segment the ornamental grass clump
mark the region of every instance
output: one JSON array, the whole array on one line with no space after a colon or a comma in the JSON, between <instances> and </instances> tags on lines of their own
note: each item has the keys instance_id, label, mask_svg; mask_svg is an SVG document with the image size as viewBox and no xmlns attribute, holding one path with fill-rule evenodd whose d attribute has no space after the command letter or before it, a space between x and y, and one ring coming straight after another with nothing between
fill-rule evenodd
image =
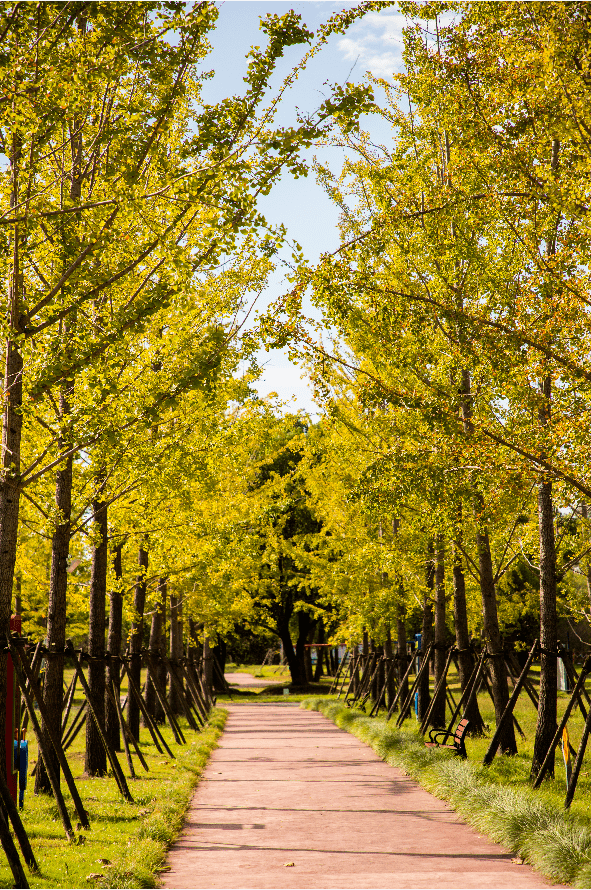
<instances>
[{"instance_id":1,"label":"ornamental grass clump","mask_svg":"<svg viewBox=\"0 0 591 890\"><path fill-rule=\"evenodd\" d=\"M490 770L480 764L456 758L451 752L442 749L426 748L422 737L414 730L398 730L383 718L373 719L340 703L310 698L301 706L321 712L337 725L371 746L384 761L403 770L434 795L449 802L467 822L555 881L574 884L579 887L591 887L591 829L580 818L558 806L545 795L522 783L520 787L499 784Z\"/></svg>"}]
</instances>

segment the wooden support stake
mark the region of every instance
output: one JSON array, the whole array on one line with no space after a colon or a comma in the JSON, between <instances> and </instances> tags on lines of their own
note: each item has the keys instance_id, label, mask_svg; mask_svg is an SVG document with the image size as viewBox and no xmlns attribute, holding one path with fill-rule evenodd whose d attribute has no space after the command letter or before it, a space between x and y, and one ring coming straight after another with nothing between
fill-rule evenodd
<instances>
[{"instance_id":1,"label":"wooden support stake","mask_svg":"<svg viewBox=\"0 0 591 890\"><path fill-rule=\"evenodd\" d=\"M427 668L428 671L430 655L434 644L429 644L425 654L421 658L421 664L412 687L403 706L401 708L399 716L397 720L397 727L400 727L410 712L413 696L422 676Z\"/></svg>"},{"instance_id":2,"label":"wooden support stake","mask_svg":"<svg viewBox=\"0 0 591 890\"><path fill-rule=\"evenodd\" d=\"M137 687L133 678L127 668L127 664L123 662L123 671L121 675L121 682L127 672L129 690L135 698L144 719L144 721L151 735L155 745L159 753L164 754L164 749L171 759L175 759L174 755L164 739L157 726L153 721L148 711L142 696Z\"/></svg>"},{"instance_id":3,"label":"wooden support stake","mask_svg":"<svg viewBox=\"0 0 591 890\"><path fill-rule=\"evenodd\" d=\"M88 710L94 720L96 728L112 768L116 781L123 796L127 801L133 803L133 798L130 792L124 775L116 755L105 735L99 719L95 711L92 703L90 690L83 671L81 663L77 654L74 650L71 640L67 640L67 645L71 652L78 675L88 703Z\"/></svg>"},{"instance_id":4,"label":"wooden support stake","mask_svg":"<svg viewBox=\"0 0 591 890\"><path fill-rule=\"evenodd\" d=\"M187 665L181 662L180 666L188 688L194 701L196 706L196 710L199 715L200 721L204 727L208 718L208 714L205 705L200 696L199 691L195 685L192 677Z\"/></svg>"},{"instance_id":5,"label":"wooden support stake","mask_svg":"<svg viewBox=\"0 0 591 890\"><path fill-rule=\"evenodd\" d=\"M29 839L22 821L17 807L11 796L5 779L0 772L0 799L4 810L11 822L25 861L31 871L36 872L39 870Z\"/></svg>"},{"instance_id":6,"label":"wooden support stake","mask_svg":"<svg viewBox=\"0 0 591 890\"><path fill-rule=\"evenodd\" d=\"M565 809L569 809L574 796L584 756L591 728L591 710L590 708L585 724L583 733L577 754L568 786L564 805Z\"/></svg>"},{"instance_id":7,"label":"wooden support stake","mask_svg":"<svg viewBox=\"0 0 591 890\"><path fill-rule=\"evenodd\" d=\"M408 666L403 678L400 682L398 690L391 704L390 704L386 720L389 721L400 698L405 684L408 679L413 667L413 658L410 658Z\"/></svg>"},{"instance_id":8,"label":"wooden support stake","mask_svg":"<svg viewBox=\"0 0 591 890\"><path fill-rule=\"evenodd\" d=\"M120 700L111 677L111 687L110 689L108 680L105 685L105 690L110 702L113 706L118 717L118 721L123 742L127 762L130 775L132 779L136 778L133 762L129 748L127 732L128 727L124 720L123 715L121 711Z\"/></svg>"},{"instance_id":9,"label":"wooden support stake","mask_svg":"<svg viewBox=\"0 0 591 890\"><path fill-rule=\"evenodd\" d=\"M73 701L77 682L77 674L75 671L69 690L65 707L65 711L62 723L60 737L63 738Z\"/></svg>"},{"instance_id":10,"label":"wooden support stake","mask_svg":"<svg viewBox=\"0 0 591 890\"><path fill-rule=\"evenodd\" d=\"M81 706L64 739L62 745L64 751L70 747L81 729L85 724L87 715L86 714L86 698ZM76 722L80 716L80 723L76 726Z\"/></svg>"},{"instance_id":11,"label":"wooden support stake","mask_svg":"<svg viewBox=\"0 0 591 890\"><path fill-rule=\"evenodd\" d=\"M479 683L481 674L484 668L484 663L486 656L486 649L483 648L480 658L475 664L471 676L467 685L461 696L447 728L448 733L453 732L453 729L462 707L464 704L464 717L468 711L469 706L472 703L473 695L477 694L477 687Z\"/></svg>"},{"instance_id":12,"label":"wooden support stake","mask_svg":"<svg viewBox=\"0 0 591 890\"><path fill-rule=\"evenodd\" d=\"M348 654L349 652L348 648L347 648L337 668L333 681L329 690L329 694L332 694L337 691L338 687L338 682Z\"/></svg>"},{"instance_id":13,"label":"wooden support stake","mask_svg":"<svg viewBox=\"0 0 591 890\"><path fill-rule=\"evenodd\" d=\"M113 699L117 713L120 715L119 719L121 732L130 740L134 747L134 749L142 766L146 772L149 772L149 768L137 741L133 735L125 719L119 697L117 695L117 689L113 679L111 682L111 695Z\"/></svg>"},{"instance_id":14,"label":"wooden support stake","mask_svg":"<svg viewBox=\"0 0 591 890\"><path fill-rule=\"evenodd\" d=\"M198 724L197 728L198 730L205 725L205 720L202 716L200 710L196 704L194 694L190 683L186 673L183 668L181 663L172 661L168 659L164 658L164 662L170 675L173 672L177 680L177 685L182 690L188 705L191 711L195 715Z\"/></svg>"},{"instance_id":15,"label":"wooden support stake","mask_svg":"<svg viewBox=\"0 0 591 890\"><path fill-rule=\"evenodd\" d=\"M513 712L521 691L525 684L528 672L538 649L539 642L536 639L531 649L523 669L514 688L511 696L504 710L487 751L483 760L483 765L490 765L497 751L501 736L507 724L508 719L513 716Z\"/></svg>"},{"instance_id":16,"label":"wooden support stake","mask_svg":"<svg viewBox=\"0 0 591 890\"><path fill-rule=\"evenodd\" d=\"M0 811L0 840L13 875L15 888L24 888L28 890L29 885L13 839L8 826L8 821L3 808Z\"/></svg>"},{"instance_id":17,"label":"wooden support stake","mask_svg":"<svg viewBox=\"0 0 591 890\"><path fill-rule=\"evenodd\" d=\"M434 691L429 707L421 724L420 729L420 733L424 735L430 719L433 710L441 693L443 686L446 682L447 675L455 646L451 646L448 654L442 675Z\"/></svg>"},{"instance_id":18,"label":"wooden support stake","mask_svg":"<svg viewBox=\"0 0 591 890\"><path fill-rule=\"evenodd\" d=\"M175 687L182 704L188 724L192 730L199 731L199 727L196 722L188 700L186 691L176 672L168 659L164 659L171 681L171 682Z\"/></svg>"},{"instance_id":19,"label":"wooden support stake","mask_svg":"<svg viewBox=\"0 0 591 890\"><path fill-rule=\"evenodd\" d=\"M386 691L388 687L390 679L396 663L394 658L386 660L390 662L385 672L384 681L379 694L369 714L370 717L377 715Z\"/></svg>"},{"instance_id":20,"label":"wooden support stake","mask_svg":"<svg viewBox=\"0 0 591 890\"><path fill-rule=\"evenodd\" d=\"M46 723L43 730L36 715L31 693L35 696L38 706L40 698L35 693L33 684L30 692L27 688L26 682L22 667L28 670L28 665L21 667L20 654L8 636L8 643L13 661L13 665L19 686L23 695L33 729L37 738L39 751L44 761L47 774L66 834L69 840L74 841L75 835L71 822L53 765L50 753L51 744L52 740ZM88 817L83 808L85 827L89 827ZM40 708L41 717L47 713Z\"/></svg>"},{"instance_id":21,"label":"wooden support stake","mask_svg":"<svg viewBox=\"0 0 591 890\"><path fill-rule=\"evenodd\" d=\"M591 658L587 658L571 695L559 726L558 727L541 766L533 785L534 790L539 787L549 767L556 747L559 743L564 729L567 723L576 700L580 700L580 693L588 673L591 672Z\"/></svg>"},{"instance_id":22,"label":"wooden support stake","mask_svg":"<svg viewBox=\"0 0 591 890\"><path fill-rule=\"evenodd\" d=\"M153 665L150 654L146 654L146 656L151 673L151 680L161 705L167 717L175 738L176 744L186 744L186 741L178 723L170 707L165 693L160 686L159 680L156 676L156 672Z\"/></svg>"}]
</instances>

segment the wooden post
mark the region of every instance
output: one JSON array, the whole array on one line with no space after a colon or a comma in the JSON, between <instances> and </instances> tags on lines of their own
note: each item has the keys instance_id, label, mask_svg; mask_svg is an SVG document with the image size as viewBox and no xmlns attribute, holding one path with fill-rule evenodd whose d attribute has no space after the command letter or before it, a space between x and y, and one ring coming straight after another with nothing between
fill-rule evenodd
<instances>
[{"instance_id":1,"label":"wooden post","mask_svg":"<svg viewBox=\"0 0 591 890\"><path fill-rule=\"evenodd\" d=\"M567 723L576 700L578 699L580 704L580 693L586 678L591 669L591 658L587 658L564 713L562 719L549 748L534 783L533 788L537 789L540 785L548 769L552 759L554 751L562 736L563 731Z\"/></svg>"},{"instance_id":2,"label":"wooden post","mask_svg":"<svg viewBox=\"0 0 591 890\"><path fill-rule=\"evenodd\" d=\"M591 728L591 710L590 708L585 724L583 733L577 754L568 786L564 805L566 809L570 808L577 784L579 775L583 760Z\"/></svg>"},{"instance_id":3,"label":"wooden post","mask_svg":"<svg viewBox=\"0 0 591 890\"><path fill-rule=\"evenodd\" d=\"M423 736L428 726L431 714L437 702L443 687L446 682L447 675L455 646L452 645L449 650L442 674L435 690L427 711L420 727L420 732Z\"/></svg>"},{"instance_id":4,"label":"wooden post","mask_svg":"<svg viewBox=\"0 0 591 890\"><path fill-rule=\"evenodd\" d=\"M184 711L188 723L191 729L198 732L199 728L196 722L187 699L186 692L183 686L169 660L165 660L165 664L167 668L171 680L171 684L175 685L177 692L178 698ZM151 659L150 664L153 663Z\"/></svg>"},{"instance_id":5,"label":"wooden post","mask_svg":"<svg viewBox=\"0 0 591 890\"><path fill-rule=\"evenodd\" d=\"M0 798L4 811L8 816L12 825L24 858L30 870L34 872L38 871L38 865L31 847L29 839L23 824L17 807L11 796L5 779L0 772Z\"/></svg>"},{"instance_id":6,"label":"wooden post","mask_svg":"<svg viewBox=\"0 0 591 890\"><path fill-rule=\"evenodd\" d=\"M64 732L66 727L74 697L77 681L77 675L75 672L73 677L68 694L63 718L60 736L63 738Z\"/></svg>"},{"instance_id":7,"label":"wooden post","mask_svg":"<svg viewBox=\"0 0 591 890\"><path fill-rule=\"evenodd\" d=\"M94 709L89 688L78 656L74 650L71 640L67 640L67 644L71 651L75 666L77 672L88 703L88 710L94 719L98 734L104 747L112 768L116 780L122 794L127 801L134 803L133 798L130 792L124 775L116 755L106 737L104 730Z\"/></svg>"},{"instance_id":8,"label":"wooden post","mask_svg":"<svg viewBox=\"0 0 591 890\"><path fill-rule=\"evenodd\" d=\"M336 672L329 690L329 694L333 694L337 690L338 686L338 682L343 668L349 652L348 647L344 653Z\"/></svg>"},{"instance_id":9,"label":"wooden post","mask_svg":"<svg viewBox=\"0 0 591 890\"><path fill-rule=\"evenodd\" d=\"M490 765L495 755L502 735L508 720L512 715L521 690L525 683L529 669L537 651L538 641L536 640L533 645L520 676L509 700L501 717L483 761L483 765Z\"/></svg>"},{"instance_id":10,"label":"wooden post","mask_svg":"<svg viewBox=\"0 0 591 890\"><path fill-rule=\"evenodd\" d=\"M153 666L150 655L146 653L146 657L152 673L152 682L158 698L163 709L168 719L177 743L178 744L186 744L186 741L167 700L165 691L163 692L158 679L155 675L157 673L153 670Z\"/></svg>"},{"instance_id":11,"label":"wooden post","mask_svg":"<svg viewBox=\"0 0 591 890\"><path fill-rule=\"evenodd\" d=\"M66 834L69 840L74 840L75 836L71 822L53 765L49 755L50 739L40 726L29 690L27 688L18 652L8 637L10 651L13 658L13 665L17 678L37 740L40 754L43 758L54 796ZM88 817L83 809L85 826L89 828ZM40 699L35 696L38 704ZM40 706L40 711L43 717L43 712ZM34 686L31 687L34 695Z\"/></svg>"},{"instance_id":12,"label":"wooden post","mask_svg":"<svg viewBox=\"0 0 591 890\"><path fill-rule=\"evenodd\" d=\"M164 739L157 725L153 722L142 697L137 687L133 678L127 670L127 666L124 662L121 678L122 681L127 672L129 690L136 700L141 713L144 718L144 721L149 730L157 750L162 754L164 749L171 759L175 759L174 755Z\"/></svg>"},{"instance_id":13,"label":"wooden post","mask_svg":"<svg viewBox=\"0 0 591 890\"><path fill-rule=\"evenodd\" d=\"M174 675L178 686L182 691L189 707L193 709L199 725L196 728L198 729L205 725L205 720L202 716L201 712L195 701L195 696L186 673L182 667L182 663L174 663L169 659L163 659L170 676ZM186 689L182 682L184 678Z\"/></svg>"},{"instance_id":14,"label":"wooden post","mask_svg":"<svg viewBox=\"0 0 591 890\"><path fill-rule=\"evenodd\" d=\"M394 670L396 664L395 659L392 657L385 660L389 663L388 664L383 683L378 696L370 712L369 716L372 717L378 714L382 701L389 686L391 675Z\"/></svg>"},{"instance_id":15,"label":"wooden post","mask_svg":"<svg viewBox=\"0 0 591 890\"><path fill-rule=\"evenodd\" d=\"M387 721L389 721L400 698L406 682L407 681L412 669L414 659L411 658L408 665L404 676L401 681L397 692L389 707L387 717Z\"/></svg>"},{"instance_id":16,"label":"wooden post","mask_svg":"<svg viewBox=\"0 0 591 890\"><path fill-rule=\"evenodd\" d=\"M400 727L408 715L409 712L412 705L412 700L415 690L418 688L420 681L426 670L428 671L429 667L429 661L433 644L430 643L422 658L421 664L412 687L406 700L401 708L399 716L397 720L397 727Z\"/></svg>"},{"instance_id":17,"label":"wooden post","mask_svg":"<svg viewBox=\"0 0 591 890\"><path fill-rule=\"evenodd\" d=\"M30 888L13 839L8 826L8 822L3 807L0 811L0 840L13 875L15 888Z\"/></svg>"},{"instance_id":18,"label":"wooden post","mask_svg":"<svg viewBox=\"0 0 591 890\"><path fill-rule=\"evenodd\" d=\"M206 707L197 687L194 682L192 675L187 664L181 663L181 668L191 694L199 713L202 724L203 726L207 720L208 716Z\"/></svg>"},{"instance_id":19,"label":"wooden post","mask_svg":"<svg viewBox=\"0 0 591 890\"><path fill-rule=\"evenodd\" d=\"M120 730L123 740L124 749L131 778L135 780L136 776L131 755L129 748L128 739L126 731L126 726L121 709L119 697L112 678L111 679L111 689L107 680L105 686L106 695L109 701L113 706L117 714L119 723ZM133 735L130 732L130 735L133 739Z\"/></svg>"}]
</instances>

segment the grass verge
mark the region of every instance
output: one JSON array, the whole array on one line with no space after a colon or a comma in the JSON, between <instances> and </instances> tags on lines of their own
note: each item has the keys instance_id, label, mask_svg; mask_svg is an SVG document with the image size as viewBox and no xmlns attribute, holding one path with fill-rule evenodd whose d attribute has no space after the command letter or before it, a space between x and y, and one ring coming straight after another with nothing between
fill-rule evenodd
<instances>
[{"instance_id":1,"label":"grass verge","mask_svg":"<svg viewBox=\"0 0 591 890\"><path fill-rule=\"evenodd\" d=\"M195 787L224 727L227 711L214 709L206 726L198 733L193 732L181 721L187 742L186 746L175 745L168 726L161 730L176 757L173 761L163 758L148 739L148 732L142 729L141 749L150 769L146 774L134 757L137 779L127 779L134 802L129 803L122 799L112 775L91 779L83 776L83 732L68 757L84 806L89 811L91 829L78 832L79 844L68 844L52 796L32 794L33 778L27 792L23 820L40 867L40 874L30 874L25 868L31 888L155 888L159 885L158 874L165 869L167 851L180 830ZM0 887L13 887L13 879L4 858L0 855ZM66 801L74 826L76 818L70 797L66 793ZM119 754L120 763L126 772L125 757ZM36 756L36 746L32 745L32 757Z\"/></svg>"},{"instance_id":2,"label":"grass verge","mask_svg":"<svg viewBox=\"0 0 591 890\"><path fill-rule=\"evenodd\" d=\"M425 747L421 736L416 731L396 729L382 718L371 719L366 714L348 708L341 703L318 698L308 698L300 706L322 713L342 729L351 733L368 745L386 762L402 769L438 798L448 801L467 822L499 843L554 881L585 888L591 887L591 827L589 820L575 813L565 811L546 795L521 784L517 788L495 781L495 774L479 763L461 760L450 753Z\"/></svg>"}]
</instances>

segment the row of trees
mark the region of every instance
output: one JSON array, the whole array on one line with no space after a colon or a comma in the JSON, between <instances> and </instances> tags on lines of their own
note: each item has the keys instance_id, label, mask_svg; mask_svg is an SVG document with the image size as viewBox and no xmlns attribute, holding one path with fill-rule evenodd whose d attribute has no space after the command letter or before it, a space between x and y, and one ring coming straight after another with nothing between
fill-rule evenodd
<instances>
[{"instance_id":1,"label":"row of trees","mask_svg":"<svg viewBox=\"0 0 591 890\"><path fill-rule=\"evenodd\" d=\"M370 2L332 17L314 36L293 12L263 19L265 46L251 48L243 92L211 106L201 99L209 42L219 12L215 3L154 2L6 4L0 17L0 138L3 155L0 272L7 284L6 311L1 321L5 355L0 493L0 632L6 635L15 599L26 614L25 628L44 638L50 650L42 693L58 732L63 694L64 648L67 632L81 640L86 621L89 654L119 653L128 643L139 672L146 606L157 614L168 592L177 616L184 593L196 583L191 571L200 556L187 543L186 530L213 521L195 506L195 491L207 492L210 454L224 447L240 405L252 399L248 372L239 379L235 369L252 355L253 343L240 340L240 330L250 304L262 290L283 241L283 230L272 231L256 207L259 196L268 193L284 172L297 177L308 172L301 152L319 139L326 139L337 122L352 127L372 96L368 87L336 86L314 114L296 113L291 127L275 123L282 99L309 59L358 17L385 4ZM86 768L91 775L105 770L104 753L92 721L88 721ZM104 714L104 668L93 661L88 675L96 711ZM276 65L290 47L302 47L301 58L282 82L276 83ZM139 717L130 701L129 726L138 734ZM44 769L37 770L37 789L48 787ZM5 656L0 659L0 685L5 685ZM106 639L107 591L111 596Z\"/></svg>"},{"instance_id":2,"label":"row of trees","mask_svg":"<svg viewBox=\"0 0 591 890\"><path fill-rule=\"evenodd\" d=\"M529 563L539 576L540 700L532 773L537 773L556 727L557 588L573 567L588 572L589 534L586 503L591 495L589 471L589 188L589 7L585 4L478 3L403 3L402 7L411 20L405 39L405 72L394 85L374 80L387 97L379 112L392 124L392 146L377 146L365 134L342 137L352 158L338 178L320 166L319 174L342 213L342 247L306 273L282 308L293 315L328 412L356 443L354 496L375 544L384 552L384 585L401 591L408 586L408 559L391 559L401 547L421 556L409 592L424 597L423 640L430 640L434 605L436 645L445 633L444 563L454 591L455 631L459 651L467 648L466 575L471 573L481 592L482 630L489 649L497 721L508 698L498 600L510 566ZM333 348L320 346L298 318L298 295L307 283L333 334ZM511 726L501 741L504 751L516 750ZM374 628L378 622L363 608L363 620ZM573 603L582 588L571 581Z\"/></svg>"}]
</instances>

